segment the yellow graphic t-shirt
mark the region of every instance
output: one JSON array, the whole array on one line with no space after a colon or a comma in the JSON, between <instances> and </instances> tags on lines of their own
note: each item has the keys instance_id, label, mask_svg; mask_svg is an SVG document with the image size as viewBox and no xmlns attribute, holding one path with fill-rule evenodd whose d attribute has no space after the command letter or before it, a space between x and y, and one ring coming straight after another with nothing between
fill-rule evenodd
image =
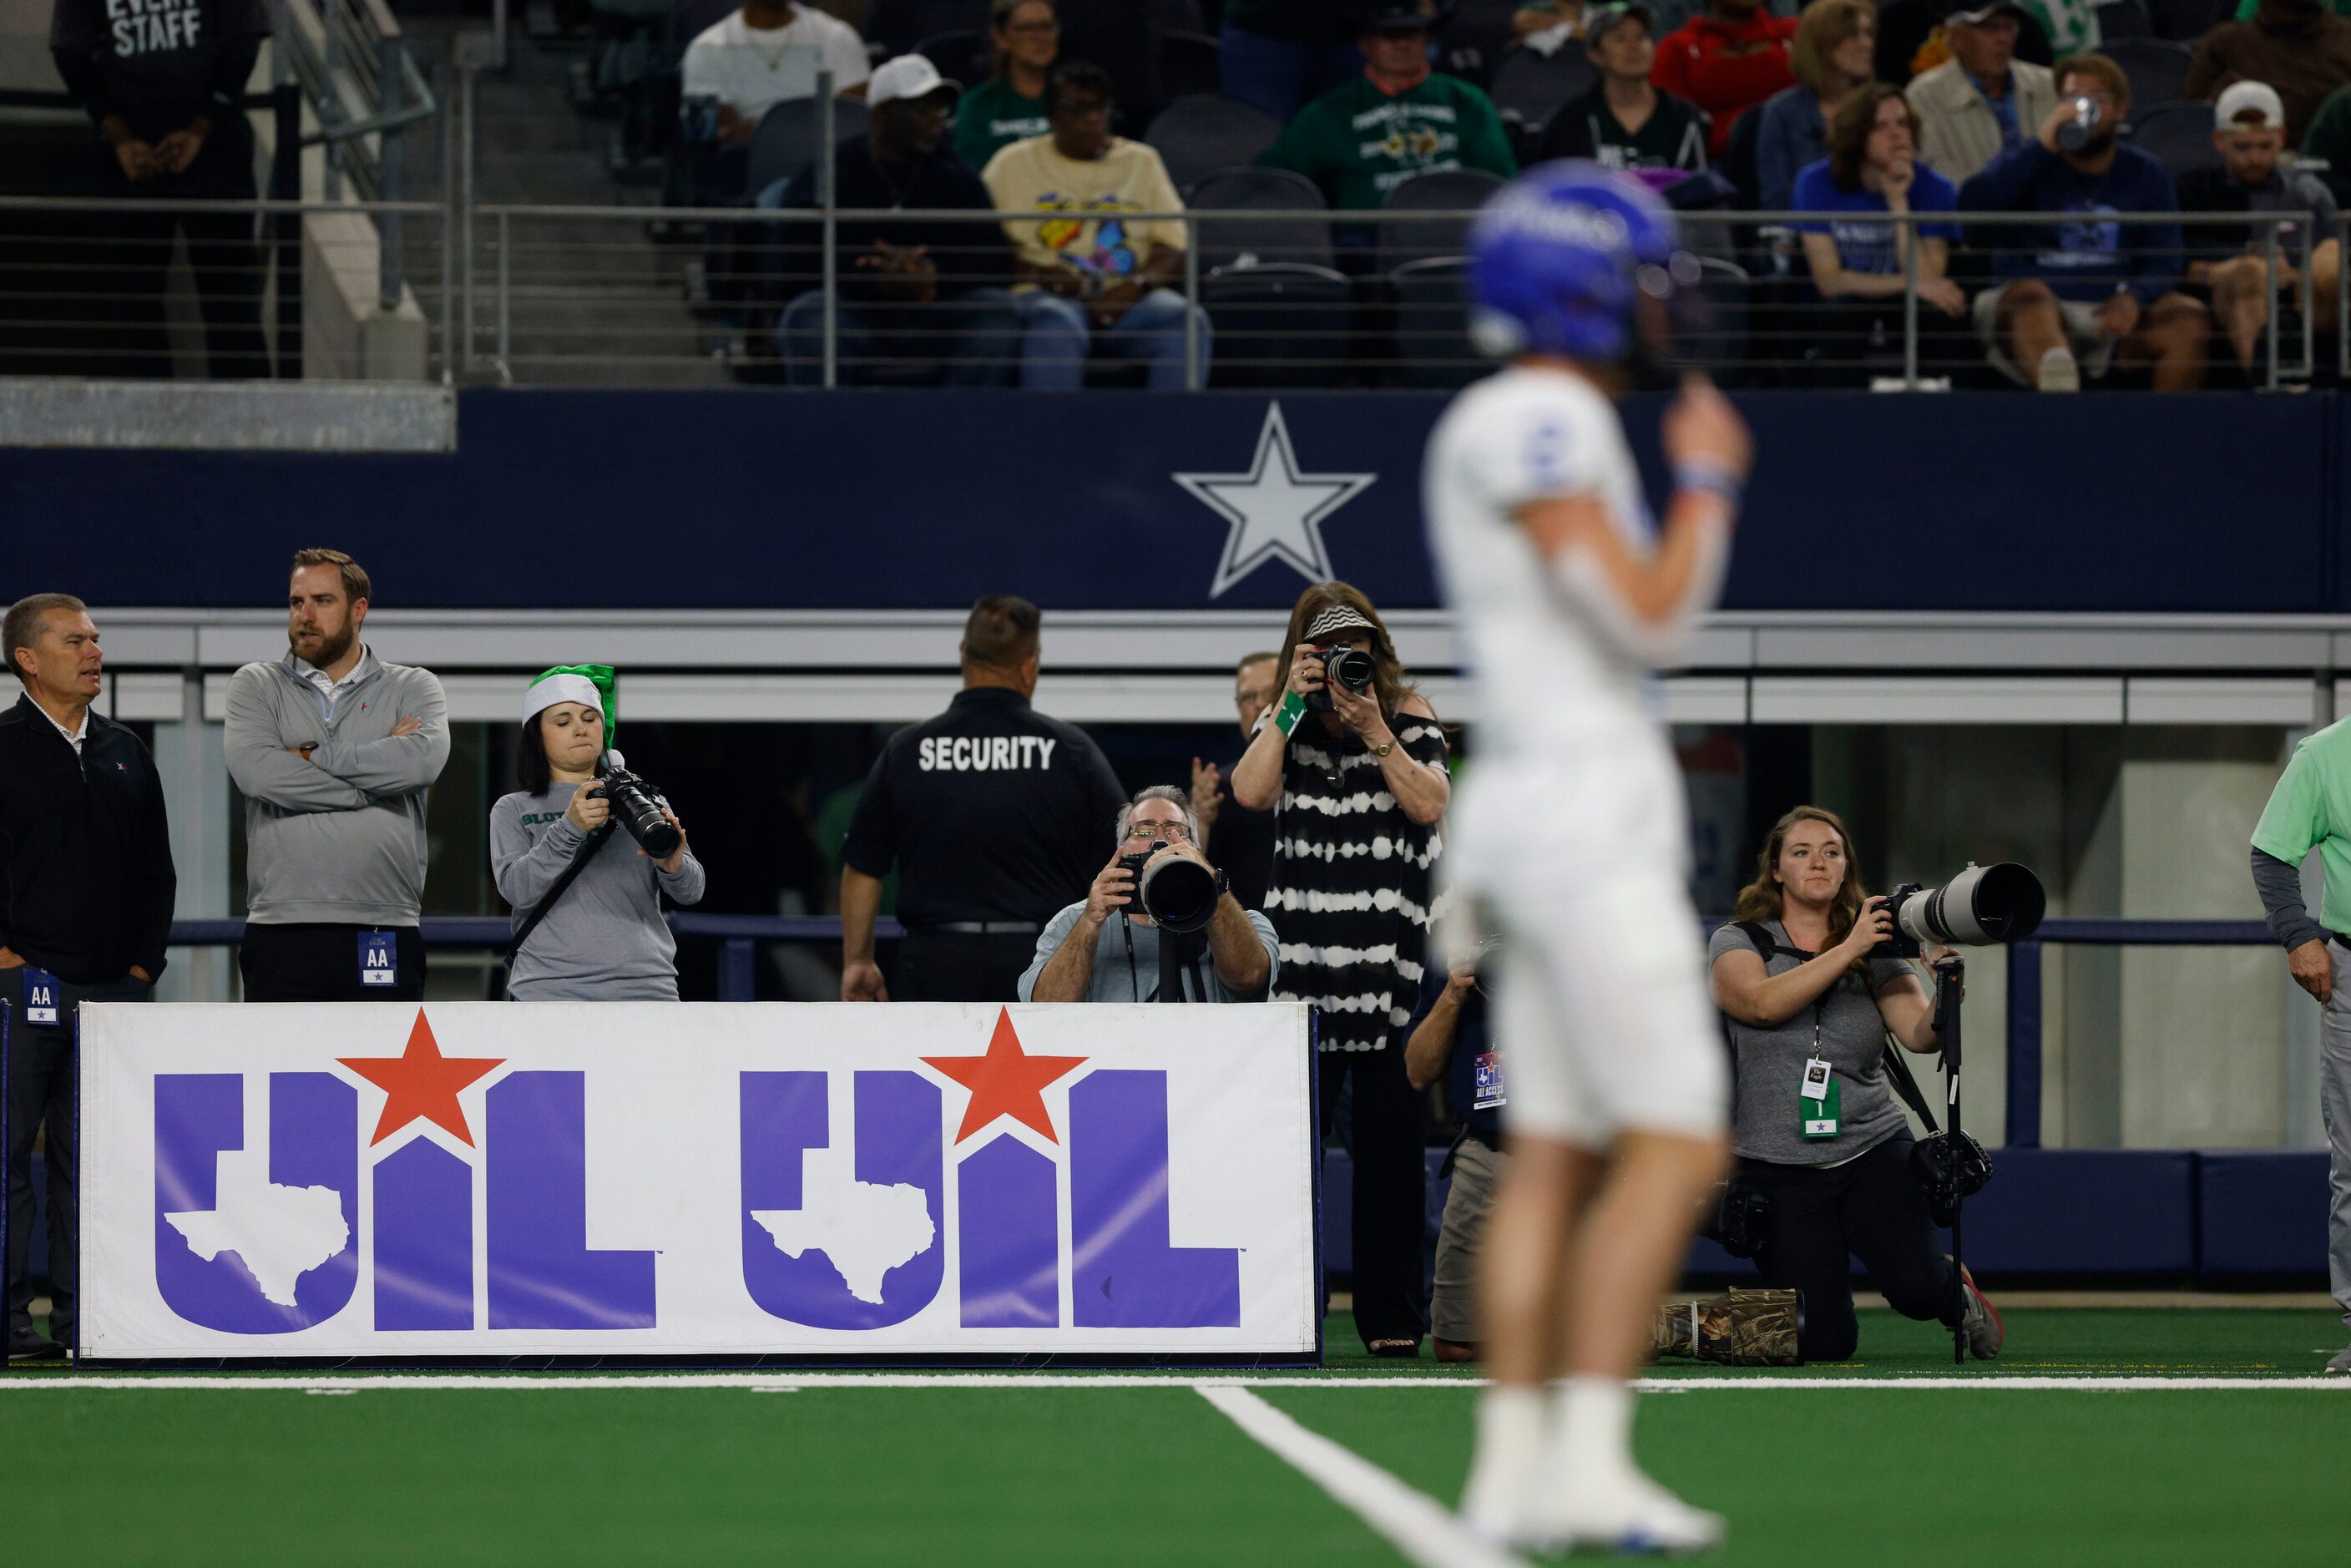
<instances>
[{"instance_id":1,"label":"yellow graphic t-shirt","mask_svg":"<svg viewBox=\"0 0 2351 1568\"><path fill-rule=\"evenodd\" d=\"M993 156L981 174L998 212L1047 214L1040 220L1005 222L1004 228L1022 259L1039 267L1063 266L1110 283L1136 271L1157 246L1183 251L1187 240L1182 223L1162 220L1133 221L1120 214L1182 212L1183 204L1155 150L1143 143L1113 137L1102 159L1076 161L1059 154L1050 135L1012 142Z\"/></svg>"}]
</instances>

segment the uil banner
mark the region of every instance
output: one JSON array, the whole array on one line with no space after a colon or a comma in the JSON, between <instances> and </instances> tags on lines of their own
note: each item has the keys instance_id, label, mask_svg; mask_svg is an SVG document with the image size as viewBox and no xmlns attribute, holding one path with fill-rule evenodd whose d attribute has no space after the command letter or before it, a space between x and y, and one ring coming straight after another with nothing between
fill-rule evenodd
<instances>
[{"instance_id":1,"label":"uil banner","mask_svg":"<svg viewBox=\"0 0 2351 1568\"><path fill-rule=\"evenodd\" d=\"M1319 1352L1311 1046L1302 1006L646 1005L85 1006L80 1011L82 1355L88 1359L692 1357L1313 1359Z\"/></svg>"}]
</instances>

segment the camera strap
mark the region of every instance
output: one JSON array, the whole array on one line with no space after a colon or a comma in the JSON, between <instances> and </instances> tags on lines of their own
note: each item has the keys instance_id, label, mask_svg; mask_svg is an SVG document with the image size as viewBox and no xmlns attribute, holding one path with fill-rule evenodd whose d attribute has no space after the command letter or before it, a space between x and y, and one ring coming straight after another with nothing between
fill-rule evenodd
<instances>
[{"instance_id":1,"label":"camera strap","mask_svg":"<svg viewBox=\"0 0 2351 1568\"><path fill-rule=\"evenodd\" d=\"M610 819L590 831L569 862L533 909L515 936L505 955L510 979L513 961L526 942L594 855L611 836L618 824Z\"/></svg>"},{"instance_id":2,"label":"camera strap","mask_svg":"<svg viewBox=\"0 0 2351 1568\"><path fill-rule=\"evenodd\" d=\"M1884 1043L1884 1061L1887 1077L1897 1094L1921 1122L1931 1136L1940 1129L1928 1101L1903 1060L1900 1049L1888 1034ZM1777 942L1767 926L1759 922L1742 921L1733 924L1764 958L1767 966L1772 957L1784 955L1807 962L1818 955ZM1816 1007L1824 1007L1825 996Z\"/></svg>"}]
</instances>

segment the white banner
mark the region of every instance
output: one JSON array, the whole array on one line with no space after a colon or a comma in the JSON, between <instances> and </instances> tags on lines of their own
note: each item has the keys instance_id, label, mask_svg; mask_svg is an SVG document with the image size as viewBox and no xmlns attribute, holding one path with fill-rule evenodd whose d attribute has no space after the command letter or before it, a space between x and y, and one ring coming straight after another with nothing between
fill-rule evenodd
<instances>
[{"instance_id":1,"label":"white banner","mask_svg":"<svg viewBox=\"0 0 2351 1568\"><path fill-rule=\"evenodd\" d=\"M1319 1351L1311 1058L1303 1006L483 1004L84 1006L80 1017L81 1346L86 1358L588 1355L870 1357L1029 1355L1311 1358Z\"/></svg>"}]
</instances>

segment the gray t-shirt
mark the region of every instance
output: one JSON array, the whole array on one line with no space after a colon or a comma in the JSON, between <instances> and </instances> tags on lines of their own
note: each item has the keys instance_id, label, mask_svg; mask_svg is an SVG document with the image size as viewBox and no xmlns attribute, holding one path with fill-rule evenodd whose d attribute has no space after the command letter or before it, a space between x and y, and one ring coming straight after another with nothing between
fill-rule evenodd
<instances>
[{"instance_id":1,"label":"gray t-shirt","mask_svg":"<svg viewBox=\"0 0 2351 1568\"><path fill-rule=\"evenodd\" d=\"M1086 999L1090 1002L1139 1002L1155 999L1158 988L1160 929L1114 914L1099 931ZM1085 905L1081 900L1061 910L1041 932L1031 964L1018 980L1017 994L1023 1002L1032 1000L1037 979L1081 917ZM1197 974L1209 988L1208 1001L1222 1002L1261 1000L1270 991L1272 977L1279 972L1278 939L1269 918L1259 911L1247 911L1247 916L1266 952L1269 965L1268 991L1246 998L1232 994L1216 975L1212 960L1204 950L1197 964ZM1199 1000L1186 982L1187 998Z\"/></svg>"},{"instance_id":2,"label":"gray t-shirt","mask_svg":"<svg viewBox=\"0 0 2351 1568\"><path fill-rule=\"evenodd\" d=\"M1734 1134L1736 1151L1742 1157L1782 1165L1824 1166L1845 1163L1905 1129L1907 1119L1890 1090L1883 1061L1886 1028L1875 997L1916 971L1898 958L1873 957L1867 988L1853 975L1843 977L1818 999L1774 1028L1756 1028L1723 1015L1735 1054ZM1799 1094L1805 1061L1816 1052L1830 1061L1840 1096L1840 1133L1834 1139L1810 1139L1801 1136ZM1709 967L1727 952L1757 950L1745 934L1730 924L1715 931L1708 946ZM1783 951L1766 959L1767 975L1781 976L1805 961ZM1783 925L1772 921L1766 927L1781 947L1791 946Z\"/></svg>"},{"instance_id":3,"label":"gray t-shirt","mask_svg":"<svg viewBox=\"0 0 2351 1568\"><path fill-rule=\"evenodd\" d=\"M513 962L507 993L517 1000L676 1000L675 941L661 913L662 894L681 906L698 903L705 888L705 873L689 847L676 874L663 873L622 830L615 830L531 936ZM513 908L517 931L586 838L564 813L579 785L557 780L545 795L507 794L494 804L489 825L496 885Z\"/></svg>"}]
</instances>

